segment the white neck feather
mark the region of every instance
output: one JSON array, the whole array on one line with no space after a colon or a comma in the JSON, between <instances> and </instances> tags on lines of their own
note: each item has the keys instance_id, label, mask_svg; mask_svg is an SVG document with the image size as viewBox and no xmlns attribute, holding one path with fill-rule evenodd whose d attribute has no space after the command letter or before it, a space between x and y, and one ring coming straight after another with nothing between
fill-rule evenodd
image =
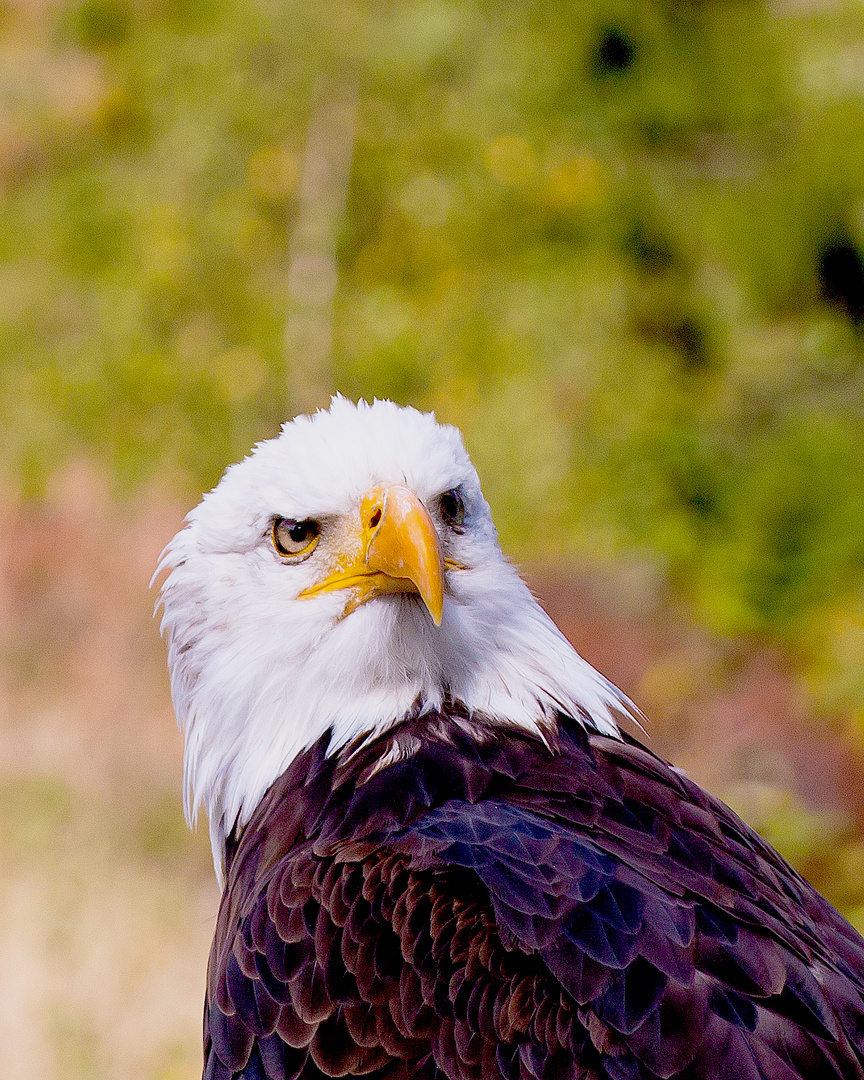
<instances>
[{"instance_id":1,"label":"white neck feather","mask_svg":"<svg viewBox=\"0 0 864 1080\"><path fill-rule=\"evenodd\" d=\"M457 573L438 629L414 598L394 596L377 600L340 619L344 596L285 604L276 623L244 595L235 595L230 573L221 575L218 604L213 581L206 587L184 558L185 530L177 536L163 563L174 567L162 591L174 703L185 733L185 809L193 822L202 803L208 814L217 872L221 872L225 837L236 822L245 823L268 788L298 754L332 729L331 753L363 733L381 734L418 705L422 713L439 707L446 693L487 724L517 727L544 737L559 710L611 736L618 733L614 713L632 711L628 699L575 652L503 556L485 568ZM321 608L330 602L323 624Z\"/></svg>"}]
</instances>

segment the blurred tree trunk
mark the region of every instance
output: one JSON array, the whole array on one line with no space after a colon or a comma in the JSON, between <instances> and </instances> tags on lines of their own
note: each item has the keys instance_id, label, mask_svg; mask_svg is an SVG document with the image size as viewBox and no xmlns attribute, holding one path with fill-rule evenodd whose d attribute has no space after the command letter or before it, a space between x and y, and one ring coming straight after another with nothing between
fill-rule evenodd
<instances>
[{"instance_id":1,"label":"blurred tree trunk","mask_svg":"<svg viewBox=\"0 0 864 1080\"><path fill-rule=\"evenodd\" d=\"M336 248L344 216L353 155L357 98L357 85L322 77L317 84L301 167L298 216L289 247L288 298L285 338L288 373L289 404L294 411L307 411L327 404L334 387L332 363L333 333L333 301L338 282Z\"/></svg>"}]
</instances>

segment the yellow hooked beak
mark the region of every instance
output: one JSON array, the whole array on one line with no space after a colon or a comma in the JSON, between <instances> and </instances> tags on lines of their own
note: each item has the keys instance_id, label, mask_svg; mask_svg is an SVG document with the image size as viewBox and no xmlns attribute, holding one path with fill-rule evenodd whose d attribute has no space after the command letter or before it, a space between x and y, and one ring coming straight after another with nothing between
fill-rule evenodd
<instances>
[{"instance_id":1,"label":"yellow hooked beak","mask_svg":"<svg viewBox=\"0 0 864 1080\"><path fill-rule=\"evenodd\" d=\"M379 486L368 493L361 504L359 550L339 556L340 567L322 581L304 590L298 595L303 599L339 589L352 589L356 592L345 609L346 615L371 599L389 593L419 593L436 626L441 624L444 589L444 560L437 532L426 508L410 489L401 485Z\"/></svg>"}]
</instances>

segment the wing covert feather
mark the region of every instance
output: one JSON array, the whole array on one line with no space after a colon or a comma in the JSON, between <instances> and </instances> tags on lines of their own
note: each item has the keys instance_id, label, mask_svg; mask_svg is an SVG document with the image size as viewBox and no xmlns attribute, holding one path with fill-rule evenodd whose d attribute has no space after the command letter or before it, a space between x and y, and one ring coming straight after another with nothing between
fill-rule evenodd
<instances>
[{"instance_id":1,"label":"wing covert feather","mask_svg":"<svg viewBox=\"0 0 864 1080\"><path fill-rule=\"evenodd\" d=\"M442 740L427 720L410 721L418 752L377 772L370 765L389 748L386 738L347 757L326 757L326 741L299 758L273 787L244 831L230 842L228 879L210 964L205 1022L205 1077L265 1080L309 1080L350 1075L411 1080L791 1080L806 1077L864 1078L864 944L847 923L733 813L636 743L591 736L564 722L555 754L535 740L509 735L479 741L464 735Z\"/></svg>"}]
</instances>

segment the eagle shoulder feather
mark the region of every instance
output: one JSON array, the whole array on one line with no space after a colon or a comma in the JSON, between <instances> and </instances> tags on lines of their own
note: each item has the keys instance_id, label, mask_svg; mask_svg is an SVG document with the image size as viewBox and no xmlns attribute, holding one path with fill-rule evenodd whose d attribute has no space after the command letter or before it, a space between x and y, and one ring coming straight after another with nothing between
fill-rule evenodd
<instances>
[{"instance_id":1,"label":"eagle shoulder feather","mask_svg":"<svg viewBox=\"0 0 864 1080\"><path fill-rule=\"evenodd\" d=\"M481 738L462 709L445 705L443 711L407 720L384 735L328 755L327 734L292 762L227 846L227 881L210 962L205 1020L205 1079L278 1080L359 1075L427 1080L656 1080L770 1080L864 1076L864 941L776 852L722 804L634 740L607 738L561 715L553 746L526 732L485 729Z\"/></svg>"}]
</instances>

